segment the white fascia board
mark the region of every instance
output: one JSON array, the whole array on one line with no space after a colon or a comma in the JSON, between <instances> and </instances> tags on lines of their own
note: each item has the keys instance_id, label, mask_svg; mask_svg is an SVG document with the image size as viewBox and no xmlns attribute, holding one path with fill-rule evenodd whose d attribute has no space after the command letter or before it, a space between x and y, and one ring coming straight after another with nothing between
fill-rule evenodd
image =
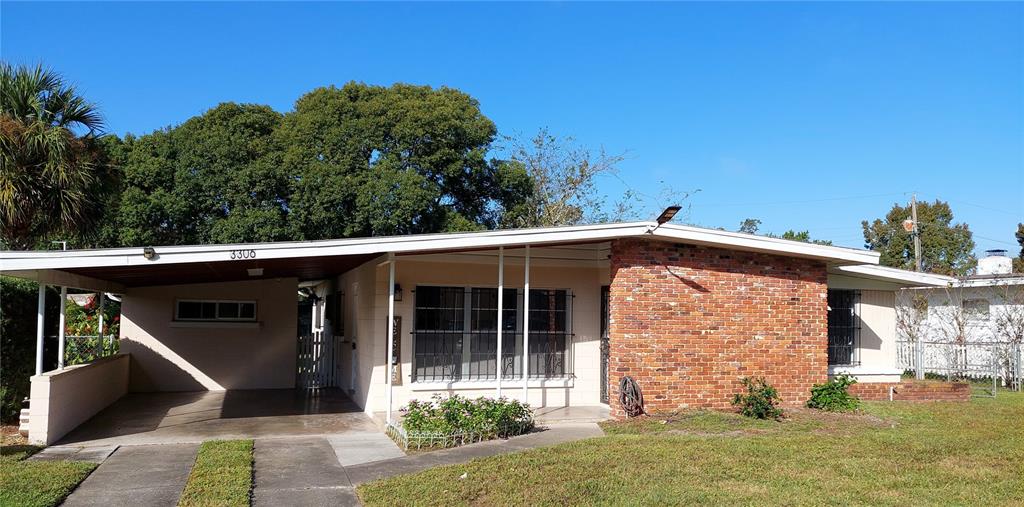
<instances>
[{"instance_id":1,"label":"white fascia board","mask_svg":"<svg viewBox=\"0 0 1024 507\"><path fill-rule=\"evenodd\" d=\"M853 265L849 266L837 266L832 269L837 272L851 276L898 283L908 286L944 287L957 282L955 278L947 276L929 273L923 273L876 265Z\"/></svg>"},{"instance_id":2,"label":"white fascia board","mask_svg":"<svg viewBox=\"0 0 1024 507\"><path fill-rule=\"evenodd\" d=\"M632 222L580 226L490 231L465 233L433 234L296 242L180 246L153 246L157 256L151 260L144 258L142 247L110 249L31 252L0 252L0 272L33 269L66 269L92 267L117 267L206 262L356 255L422 253L495 248L500 246L551 245L641 237L718 247L820 259L837 263L876 264L879 254L869 251L819 245L746 234L667 224L658 227L652 222Z\"/></svg>"},{"instance_id":3,"label":"white fascia board","mask_svg":"<svg viewBox=\"0 0 1024 507\"><path fill-rule=\"evenodd\" d=\"M495 248L499 246L550 244L596 241L643 235L650 223L638 222L569 227L526 229L447 234L433 234L299 242L153 247L157 257L151 260L143 258L143 247L112 249L33 252L0 252L0 272L29 269L61 269L87 267L114 267L203 262L231 261L233 253L254 252L256 257L244 256L239 260L247 260L377 254L389 253L393 254Z\"/></svg>"},{"instance_id":4,"label":"white fascia board","mask_svg":"<svg viewBox=\"0 0 1024 507\"><path fill-rule=\"evenodd\" d=\"M810 243L748 234L669 224L664 224L654 230L650 236L664 239L721 248L728 248L819 259L840 263L867 264L877 264L880 254L872 251Z\"/></svg>"},{"instance_id":5,"label":"white fascia board","mask_svg":"<svg viewBox=\"0 0 1024 507\"><path fill-rule=\"evenodd\" d=\"M1017 274L1007 275L983 278L970 278L958 280L957 285L961 287L989 287L1011 285L1024 285L1024 276Z\"/></svg>"}]
</instances>

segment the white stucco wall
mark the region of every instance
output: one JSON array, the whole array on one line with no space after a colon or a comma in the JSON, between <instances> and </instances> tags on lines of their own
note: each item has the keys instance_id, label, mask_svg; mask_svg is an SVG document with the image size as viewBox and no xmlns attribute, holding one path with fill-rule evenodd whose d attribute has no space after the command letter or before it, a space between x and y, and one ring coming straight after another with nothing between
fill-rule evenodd
<instances>
[{"instance_id":1,"label":"white stucco wall","mask_svg":"<svg viewBox=\"0 0 1024 507\"><path fill-rule=\"evenodd\" d=\"M926 295L928 303L927 318L923 324L924 339L935 341L955 341L962 330L966 341L975 342L1003 341L1008 339L1005 330L1000 328L1000 318L1009 315L1016 315L1024 311L1024 285L1001 286L989 287L967 287L928 289L913 289L914 293ZM960 305L967 300L982 300L988 302L988 315L973 315L970 319L966 319L966 315L958 315ZM966 325L961 329L954 323L960 318Z\"/></svg>"},{"instance_id":2,"label":"white stucco wall","mask_svg":"<svg viewBox=\"0 0 1024 507\"><path fill-rule=\"evenodd\" d=\"M181 391L280 388L294 388L296 374L297 280L293 278L233 282L129 288L122 297L120 339L121 350L131 355L130 391ZM255 300L257 304L257 323L207 323L174 321L175 303L177 299Z\"/></svg>"},{"instance_id":3,"label":"white stucco wall","mask_svg":"<svg viewBox=\"0 0 1024 507\"><path fill-rule=\"evenodd\" d=\"M902 371L896 364L897 341L896 322L896 291L901 288L898 284L830 274L828 278L829 289L839 289L856 290L860 291L860 299L855 310L860 320L860 345L854 356L860 364L855 366L829 366L829 375L845 373L851 375L859 382L899 382Z\"/></svg>"},{"instance_id":4,"label":"white stucco wall","mask_svg":"<svg viewBox=\"0 0 1024 507\"><path fill-rule=\"evenodd\" d=\"M608 269L596 267L595 263L545 263L542 259L531 262L531 287L535 289L569 289L574 296L572 304L572 330L574 335L570 352L574 377L564 380L530 381L529 403L534 406L600 405L600 287L608 282ZM396 266L396 281L404 291L403 300L395 304L395 314L402 317L401 344L401 363L402 385L394 387L393 409L398 409L412 399L428 399L435 393L447 394L456 393L471 397L496 395L495 382L462 382L448 385L412 383L414 289L419 285L497 287L497 259L467 261L453 255L450 261L440 261L435 257L399 257ZM386 411L385 359L387 354L386 331L388 292L388 266L378 264L382 259L377 259L337 278L338 287L345 293L346 332L356 343L358 370L353 399L368 412ZM521 259L506 259L505 287L522 289L524 271ZM520 399L523 385L520 381L513 384L503 383L503 395Z\"/></svg>"},{"instance_id":5,"label":"white stucco wall","mask_svg":"<svg viewBox=\"0 0 1024 507\"><path fill-rule=\"evenodd\" d=\"M860 290L860 299L856 309L860 322L860 345L856 353L860 364L856 366L846 367L838 366L830 367L830 374L848 373L860 382L898 382L903 371L896 367L896 327L895 292L887 290Z\"/></svg>"},{"instance_id":6,"label":"white stucco wall","mask_svg":"<svg viewBox=\"0 0 1024 507\"><path fill-rule=\"evenodd\" d=\"M31 377L29 432L29 442L40 445L51 445L73 429L126 394L129 380L129 357L123 353L86 364L70 366L60 370L54 370Z\"/></svg>"}]
</instances>

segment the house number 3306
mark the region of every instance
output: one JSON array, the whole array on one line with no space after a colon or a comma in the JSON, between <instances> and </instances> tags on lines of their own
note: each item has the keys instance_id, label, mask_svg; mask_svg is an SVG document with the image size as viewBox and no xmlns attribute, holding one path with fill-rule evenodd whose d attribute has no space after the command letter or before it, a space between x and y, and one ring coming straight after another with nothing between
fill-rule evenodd
<instances>
[{"instance_id":1,"label":"house number 3306","mask_svg":"<svg viewBox=\"0 0 1024 507\"><path fill-rule=\"evenodd\" d=\"M230 250L230 257L232 260L247 259L252 259L256 257L256 253L255 250Z\"/></svg>"}]
</instances>

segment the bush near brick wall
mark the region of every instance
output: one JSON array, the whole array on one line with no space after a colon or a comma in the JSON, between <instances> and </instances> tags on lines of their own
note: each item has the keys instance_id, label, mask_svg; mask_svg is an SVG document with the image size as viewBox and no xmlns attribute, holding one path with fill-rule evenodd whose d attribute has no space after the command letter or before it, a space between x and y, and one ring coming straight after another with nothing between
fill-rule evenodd
<instances>
[{"instance_id":1,"label":"bush near brick wall","mask_svg":"<svg viewBox=\"0 0 1024 507\"><path fill-rule=\"evenodd\" d=\"M667 412L685 408L729 409L732 396L742 388L739 379L745 376L764 376L779 392L784 404L795 405L805 401L813 384L827 381L827 265L819 261L639 239L624 239L613 242L611 252L610 322L610 399L615 417L625 417L618 403L618 382L624 375L632 375L641 386L648 412Z\"/></svg>"},{"instance_id":2,"label":"bush near brick wall","mask_svg":"<svg viewBox=\"0 0 1024 507\"><path fill-rule=\"evenodd\" d=\"M885 401L890 399L890 387L893 387L893 400L898 401L969 401L971 396L971 389L969 384L961 382L919 381L903 381L896 383L858 383L850 386L850 393L864 400Z\"/></svg>"}]
</instances>

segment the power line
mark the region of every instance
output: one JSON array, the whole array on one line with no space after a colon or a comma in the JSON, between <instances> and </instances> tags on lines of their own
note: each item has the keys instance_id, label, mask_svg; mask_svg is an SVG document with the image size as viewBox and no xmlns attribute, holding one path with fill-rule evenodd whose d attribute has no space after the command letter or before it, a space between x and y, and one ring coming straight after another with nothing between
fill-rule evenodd
<instances>
[{"instance_id":1,"label":"power line","mask_svg":"<svg viewBox=\"0 0 1024 507\"><path fill-rule=\"evenodd\" d=\"M951 203L969 206L1005 214L1017 217L1023 217L1024 213L1020 212L1014 212L979 204L968 202L958 199L944 199L937 194L926 193L937 200L944 200Z\"/></svg>"},{"instance_id":2,"label":"power line","mask_svg":"<svg viewBox=\"0 0 1024 507\"><path fill-rule=\"evenodd\" d=\"M723 204L719 203L711 204L702 204L701 207L737 207L764 206L811 203L829 202L833 201L852 200L906 195L902 192L900 193L892 193L852 196L834 197L814 199L767 202L729 203Z\"/></svg>"},{"instance_id":3,"label":"power line","mask_svg":"<svg viewBox=\"0 0 1024 507\"><path fill-rule=\"evenodd\" d=\"M991 238L985 236L981 236L973 233L973 237L978 238L997 243L1004 244L1012 246L1019 246L1019 244L1017 243Z\"/></svg>"}]
</instances>

